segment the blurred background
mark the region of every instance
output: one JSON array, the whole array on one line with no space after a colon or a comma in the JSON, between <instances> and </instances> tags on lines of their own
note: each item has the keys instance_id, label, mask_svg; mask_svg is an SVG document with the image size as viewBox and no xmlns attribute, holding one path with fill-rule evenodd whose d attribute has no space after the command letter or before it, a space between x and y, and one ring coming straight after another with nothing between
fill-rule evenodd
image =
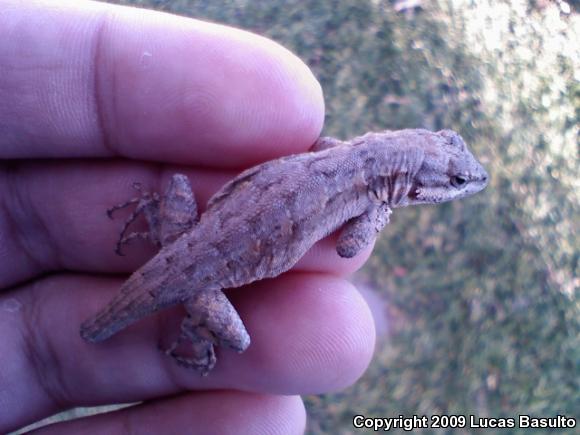
<instances>
[{"instance_id":1,"label":"blurred background","mask_svg":"<svg viewBox=\"0 0 580 435\"><path fill-rule=\"evenodd\" d=\"M211 0L137 0L111 2L141 6L241 27L273 39L296 53L310 66L324 89L327 114L324 133L345 139L372 130L424 127L433 130L448 128L458 131L491 174L491 186L471 199L433 207L416 207L398 210L379 241L368 265L352 279L361 287L375 314L379 334L375 357L367 373L353 387L339 393L307 397L309 434L352 434L352 415L382 416L452 414L499 417L568 415L580 418L580 314L578 265L580 252L579 118L580 114L580 1L392 0ZM507 429L501 433L522 433L530 430Z\"/></svg>"}]
</instances>

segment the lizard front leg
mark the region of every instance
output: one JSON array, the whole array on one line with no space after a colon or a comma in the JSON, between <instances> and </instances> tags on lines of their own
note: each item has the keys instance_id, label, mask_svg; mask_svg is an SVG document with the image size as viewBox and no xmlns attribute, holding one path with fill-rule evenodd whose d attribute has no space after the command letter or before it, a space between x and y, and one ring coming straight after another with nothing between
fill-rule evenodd
<instances>
[{"instance_id":1,"label":"lizard front leg","mask_svg":"<svg viewBox=\"0 0 580 435\"><path fill-rule=\"evenodd\" d=\"M373 241L376 236L384 227L389 222L389 218L392 211L386 203L381 203L380 205L374 206L369 210L361 215L349 220L345 225L338 239L336 248L337 252L341 257L348 258L353 257Z\"/></svg>"},{"instance_id":2,"label":"lizard front leg","mask_svg":"<svg viewBox=\"0 0 580 435\"><path fill-rule=\"evenodd\" d=\"M216 360L214 345L224 346L241 353L250 345L250 338L238 314L221 290L201 290L183 304L189 315L182 321L180 337L165 353L174 358L180 365L197 370L201 374L205 376L214 367ZM190 358L177 353L177 348L187 339L191 344L193 354Z\"/></svg>"},{"instance_id":3,"label":"lizard front leg","mask_svg":"<svg viewBox=\"0 0 580 435\"><path fill-rule=\"evenodd\" d=\"M136 204L135 209L126 221L122 229L116 247L117 254L122 255L121 246L137 238L147 239L158 247L165 246L173 241L182 234L191 229L198 219L197 205L188 179L184 174L173 174L163 197L154 192L152 193L143 191L139 183L135 183L133 187L139 192L140 196L132 199L122 204L117 205L106 211L110 218L115 211L126 207L132 204ZM148 231L127 233L129 226L142 213L148 225Z\"/></svg>"}]
</instances>

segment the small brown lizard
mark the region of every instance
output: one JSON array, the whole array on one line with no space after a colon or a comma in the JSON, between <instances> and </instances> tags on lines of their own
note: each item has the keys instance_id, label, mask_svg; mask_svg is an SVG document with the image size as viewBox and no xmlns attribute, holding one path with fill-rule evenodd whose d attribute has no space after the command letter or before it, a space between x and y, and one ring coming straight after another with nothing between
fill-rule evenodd
<instances>
[{"instance_id":1,"label":"small brown lizard","mask_svg":"<svg viewBox=\"0 0 580 435\"><path fill-rule=\"evenodd\" d=\"M276 276L290 269L314 243L341 227L336 250L341 257L352 257L374 240L378 232L388 223L392 208L418 204L433 204L469 196L483 190L488 182L488 174L472 155L459 135L449 129L436 132L410 129L366 134L346 142L331 138L319 138L311 152L287 156L260 164L245 171L228 183L211 198L205 211L198 219L197 206L187 177L179 174L173 176L164 196L149 192L111 209L107 213L134 203L137 207L124 226L117 247L118 254L122 244L136 238L147 238L162 248L157 254L129 277L116 297L100 312L81 326L81 336L90 343L103 341L134 322L161 309L183 303L188 315L182 322L180 338L165 352L180 363L205 375L215 366L214 345L226 346L242 353L250 344L250 338L238 314L221 289L243 286L257 280ZM149 232L125 234L129 225L142 212L149 225ZM178 355L177 347L185 340L192 342L193 356Z\"/></svg>"}]
</instances>

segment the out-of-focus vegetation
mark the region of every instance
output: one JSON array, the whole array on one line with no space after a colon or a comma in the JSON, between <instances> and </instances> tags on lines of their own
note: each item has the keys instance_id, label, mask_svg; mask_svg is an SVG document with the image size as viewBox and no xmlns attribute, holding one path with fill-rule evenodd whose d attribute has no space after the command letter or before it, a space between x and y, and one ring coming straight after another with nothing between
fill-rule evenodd
<instances>
[{"instance_id":1,"label":"out-of-focus vegetation","mask_svg":"<svg viewBox=\"0 0 580 435\"><path fill-rule=\"evenodd\" d=\"M272 38L298 54L321 81L327 105L326 133L345 138L371 130L423 127L431 129L451 128L459 131L490 172L492 181L486 192L458 203L396 211L369 264L356 278L380 292L390 324L389 333L379 339L375 359L365 376L354 386L340 393L307 398L310 433L352 433L352 415L382 416L452 414L505 417L527 414L544 417L562 415L580 417L580 318L578 265L580 250L580 194L578 148L578 123L580 116L580 21L574 3L542 0L517 1L455 0L443 1L319 0L157 1L122 1L238 26Z\"/></svg>"}]
</instances>

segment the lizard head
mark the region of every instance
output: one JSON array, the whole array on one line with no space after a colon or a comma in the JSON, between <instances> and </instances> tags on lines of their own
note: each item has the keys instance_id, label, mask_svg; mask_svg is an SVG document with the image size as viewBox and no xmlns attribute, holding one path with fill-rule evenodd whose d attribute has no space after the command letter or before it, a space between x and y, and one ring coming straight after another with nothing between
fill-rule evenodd
<instances>
[{"instance_id":1,"label":"lizard head","mask_svg":"<svg viewBox=\"0 0 580 435\"><path fill-rule=\"evenodd\" d=\"M432 139L424 149L424 158L420 168L414 177L413 185L408 194L408 204L437 203L449 201L472 195L482 190L487 186L489 177L486 171L470 152L460 135L450 130L442 130L434 134Z\"/></svg>"}]
</instances>

